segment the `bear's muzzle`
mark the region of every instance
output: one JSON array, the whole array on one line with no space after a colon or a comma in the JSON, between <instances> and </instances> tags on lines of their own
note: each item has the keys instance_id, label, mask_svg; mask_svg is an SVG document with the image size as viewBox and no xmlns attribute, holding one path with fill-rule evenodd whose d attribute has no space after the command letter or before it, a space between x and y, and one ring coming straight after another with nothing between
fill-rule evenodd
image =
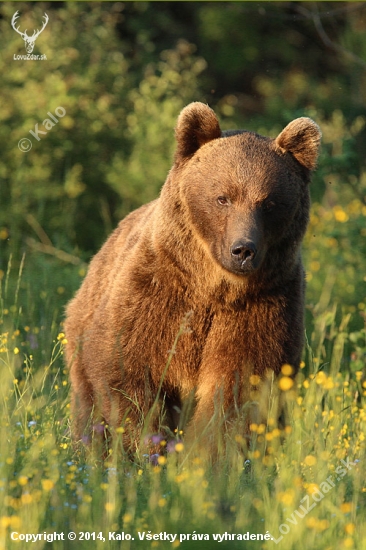
<instances>
[{"instance_id":1,"label":"bear's muzzle","mask_svg":"<svg viewBox=\"0 0 366 550\"><path fill-rule=\"evenodd\" d=\"M252 241L248 241L241 239L234 242L230 249L231 259L234 271L238 270L243 273L248 273L255 270L258 266L259 262L258 261L257 247Z\"/></svg>"}]
</instances>

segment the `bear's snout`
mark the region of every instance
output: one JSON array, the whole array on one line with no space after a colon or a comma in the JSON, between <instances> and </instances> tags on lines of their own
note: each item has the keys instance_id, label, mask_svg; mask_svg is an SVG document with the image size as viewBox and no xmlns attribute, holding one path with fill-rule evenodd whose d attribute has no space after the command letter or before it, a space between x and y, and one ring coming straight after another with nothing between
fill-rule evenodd
<instances>
[{"instance_id":1,"label":"bear's snout","mask_svg":"<svg viewBox=\"0 0 366 550\"><path fill-rule=\"evenodd\" d=\"M251 271L257 267L254 261L257 255L257 249L256 245L252 242L241 239L234 242L230 250L232 260L235 264L238 267L244 272Z\"/></svg>"}]
</instances>

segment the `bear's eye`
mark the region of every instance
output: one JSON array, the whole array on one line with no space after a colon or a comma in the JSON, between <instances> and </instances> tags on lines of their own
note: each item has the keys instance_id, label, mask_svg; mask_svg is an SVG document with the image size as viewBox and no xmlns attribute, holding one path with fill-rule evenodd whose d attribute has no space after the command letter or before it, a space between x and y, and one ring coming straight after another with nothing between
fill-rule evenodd
<instances>
[{"instance_id":1,"label":"bear's eye","mask_svg":"<svg viewBox=\"0 0 366 550\"><path fill-rule=\"evenodd\" d=\"M219 196L217 199L217 203L222 206L226 206L230 204L230 200L227 197L223 196Z\"/></svg>"},{"instance_id":2,"label":"bear's eye","mask_svg":"<svg viewBox=\"0 0 366 550\"><path fill-rule=\"evenodd\" d=\"M265 211L269 212L273 210L275 208L276 204L274 201L267 201L264 203L264 207Z\"/></svg>"}]
</instances>

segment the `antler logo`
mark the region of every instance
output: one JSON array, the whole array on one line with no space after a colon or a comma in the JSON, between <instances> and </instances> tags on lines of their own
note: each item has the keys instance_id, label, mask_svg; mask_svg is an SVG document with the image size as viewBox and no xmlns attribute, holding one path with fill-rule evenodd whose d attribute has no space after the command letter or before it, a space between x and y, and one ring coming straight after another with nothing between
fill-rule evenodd
<instances>
[{"instance_id":1,"label":"antler logo","mask_svg":"<svg viewBox=\"0 0 366 550\"><path fill-rule=\"evenodd\" d=\"M11 23L13 28L22 38L25 42L26 53L32 53L34 48L35 42L40 34L44 29L49 21L49 17L45 12L44 17L43 27L39 30L34 30L33 34L30 38L26 32L27 28L23 33L17 27L16 29L15 24L19 16L18 10L13 16Z\"/></svg>"}]
</instances>

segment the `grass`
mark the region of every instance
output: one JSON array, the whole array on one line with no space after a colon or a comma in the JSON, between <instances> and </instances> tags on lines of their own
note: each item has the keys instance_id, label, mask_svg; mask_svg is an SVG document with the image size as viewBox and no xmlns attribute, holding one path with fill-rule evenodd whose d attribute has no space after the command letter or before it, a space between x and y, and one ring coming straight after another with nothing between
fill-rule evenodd
<instances>
[{"instance_id":1,"label":"grass","mask_svg":"<svg viewBox=\"0 0 366 550\"><path fill-rule=\"evenodd\" d=\"M171 452L152 461L142 455L132 462L118 452L120 434L116 434L113 447L104 461L95 453L72 447L69 432L69 380L62 358L65 340L60 323L64 293L58 293L60 281L46 287L43 282L33 295L35 282L27 273L27 262L9 268L2 278L0 302L0 431L0 550L24 548L26 543L12 540L11 536L38 534L34 548L79 549L192 548L204 549L269 548L302 549L366 548L365 502L366 498L365 462L366 392L363 370L366 345L364 328L352 333L349 328L352 319L329 305L314 308L314 317L301 370L293 385L286 366L279 380L272 383L270 410L266 424L251 424L251 445L247 452L245 434L237 430L215 464L202 454L189 452L181 442L172 446ZM275 410L280 401L284 407L285 423L277 425ZM276 541L245 540L249 534L270 534ZM76 532L77 542L66 539L69 532ZM54 533L64 533L64 540L54 540ZM36 294L41 303L35 308Z\"/></svg>"}]
</instances>

